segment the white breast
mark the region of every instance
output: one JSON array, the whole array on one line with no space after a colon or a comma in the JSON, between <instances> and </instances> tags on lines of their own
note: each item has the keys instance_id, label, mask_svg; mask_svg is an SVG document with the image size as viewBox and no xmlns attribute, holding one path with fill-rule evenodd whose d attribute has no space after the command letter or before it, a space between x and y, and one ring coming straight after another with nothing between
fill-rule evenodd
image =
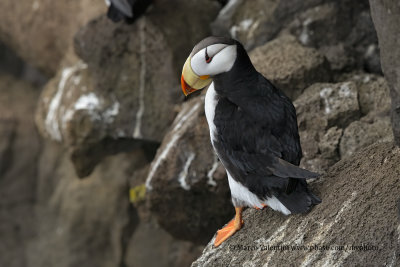
<instances>
[{"instance_id":1,"label":"white breast","mask_svg":"<svg viewBox=\"0 0 400 267\"><path fill-rule=\"evenodd\" d=\"M218 102L217 97L217 95L214 88L214 82L213 84L212 82L207 91L205 99L205 112L210 131L210 135L211 141L212 143L216 138L217 130L215 124L214 125L215 109Z\"/></svg>"}]
</instances>

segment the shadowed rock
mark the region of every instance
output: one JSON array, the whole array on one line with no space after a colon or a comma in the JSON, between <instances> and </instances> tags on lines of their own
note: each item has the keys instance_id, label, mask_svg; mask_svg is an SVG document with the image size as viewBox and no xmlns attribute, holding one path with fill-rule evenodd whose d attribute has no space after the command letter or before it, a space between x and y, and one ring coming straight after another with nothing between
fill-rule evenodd
<instances>
[{"instance_id":1,"label":"shadowed rock","mask_svg":"<svg viewBox=\"0 0 400 267\"><path fill-rule=\"evenodd\" d=\"M39 96L39 90L24 82L19 81L12 77L7 75L0 75L0 194L2 198L0 202L0 234L1 238L0 245L0 266L27 266L26 252L28 244L35 236L34 206L36 195L35 189L37 184L36 176L37 172L38 156L41 151L41 142L40 137L35 127L32 114L34 113L36 100Z\"/></svg>"},{"instance_id":2,"label":"shadowed rock","mask_svg":"<svg viewBox=\"0 0 400 267\"><path fill-rule=\"evenodd\" d=\"M201 96L184 104L173 124L171 129L167 134L150 168L146 183L149 193L150 209L157 219L160 225L176 238L204 244L232 215L234 210L230 201L230 192L225 171L217 160L211 147L208 127L204 113L204 100Z\"/></svg>"}]
</instances>

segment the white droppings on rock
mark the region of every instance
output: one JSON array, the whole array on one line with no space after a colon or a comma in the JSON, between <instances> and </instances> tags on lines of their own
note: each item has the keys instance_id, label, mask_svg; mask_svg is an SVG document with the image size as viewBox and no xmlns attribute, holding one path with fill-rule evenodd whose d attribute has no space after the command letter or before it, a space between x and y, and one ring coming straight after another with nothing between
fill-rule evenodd
<instances>
[{"instance_id":1,"label":"white droppings on rock","mask_svg":"<svg viewBox=\"0 0 400 267\"><path fill-rule=\"evenodd\" d=\"M37 1L35 1L32 3L32 7L33 11L37 11L39 9L40 5L41 4Z\"/></svg>"},{"instance_id":2,"label":"white droppings on rock","mask_svg":"<svg viewBox=\"0 0 400 267\"><path fill-rule=\"evenodd\" d=\"M64 130L68 122L72 120L74 115L77 111L82 110L86 112L90 116L91 120L103 120L104 122L109 124L113 122L115 118L119 113L120 103L116 101L108 108L103 111L103 106L104 100L99 98L95 93L91 92L80 96L75 103L72 108L63 113L62 122L62 126Z\"/></svg>"},{"instance_id":3,"label":"white droppings on rock","mask_svg":"<svg viewBox=\"0 0 400 267\"><path fill-rule=\"evenodd\" d=\"M80 84L82 76L81 78L81 75L79 75L72 78L72 80L73 84L77 86L78 85Z\"/></svg>"},{"instance_id":4,"label":"white droppings on rock","mask_svg":"<svg viewBox=\"0 0 400 267\"><path fill-rule=\"evenodd\" d=\"M365 57L369 57L373 55L375 52L376 54L376 50L378 49L376 45L374 44L370 44L367 48L366 52L365 53Z\"/></svg>"},{"instance_id":5,"label":"white droppings on rock","mask_svg":"<svg viewBox=\"0 0 400 267\"><path fill-rule=\"evenodd\" d=\"M110 124L111 123L114 121L115 117L119 114L119 110L120 106L119 102L115 101L112 106L107 109L103 112L102 116L105 122Z\"/></svg>"},{"instance_id":6,"label":"white droppings on rock","mask_svg":"<svg viewBox=\"0 0 400 267\"><path fill-rule=\"evenodd\" d=\"M184 166L178 177L179 177L178 180L182 188L186 190L190 190L190 186L187 180L188 175L190 166L195 157L195 155L194 153L190 153Z\"/></svg>"},{"instance_id":7,"label":"white droppings on rock","mask_svg":"<svg viewBox=\"0 0 400 267\"><path fill-rule=\"evenodd\" d=\"M365 85L367 83L371 80L371 76L369 75L365 75L362 81Z\"/></svg>"},{"instance_id":8,"label":"white droppings on rock","mask_svg":"<svg viewBox=\"0 0 400 267\"><path fill-rule=\"evenodd\" d=\"M323 99L325 107L325 113L328 114L332 111L331 110L329 99L333 91L333 89L329 87L325 87L327 88L323 88L320 92L320 97Z\"/></svg>"},{"instance_id":9,"label":"white droppings on rock","mask_svg":"<svg viewBox=\"0 0 400 267\"><path fill-rule=\"evenodd\" d=\"M393 253L390 263L386 266L391 267L392 267L396 266L397 260L397 254L395 249L393 252Z\"/></svg>"},{"instance_id":10,"label":"white droppings on rock","mask_svg":"<svg viewBox=\"0 0 400 267\"><path fill-rule=\"evenodd\" d=\"M299 37L299 40L302 44L307 45L309 43L310 39L310 35L309 31L308 26L312 21L312 19L308 18L302 23L302 30Z\"/></svg>"},{"instance_id":11,"label":"white droppings on rock","mask_svg":"<svg viewBox=\"0 0 400 267\"><path fill-rule=\"evenodd\" d=\"M70 77L76 72L83 69L87 68L87 65L83 61L79 61L73 66L62 69L60 80L58 84L57 91L56 93L50 102L48 109L47 115L45 121L46 130L50 136L52 138L57 141L61 141L62 137L59 126L59 110L61 102L64 92L66 84Z\"/></svg>"},{"instance_id":12,"label":"white droppings on rock","mask_svg":"<svg viewBox=\"0 0 400 267\"><path fill-rule=\"evenodd\" d=\"M62 118L62 129L66 129L67 123L72 120L73 116L75 112L75 111L70 109L68 110L67 110L64 114Z\"/></svg>"},{"instance_id":13,"label":"white droppings on rock","mask_svg":"<svg viewBox=\"0 0 400 267\"><path fill-rule=\"evenodd\" d=\"M239 32L247 32L249 28L250 28L253 23L253 20L251 19L246 19L242 21L237 25L233 25L230 30L230 34L233 38L237 38L238 31Z\"/></svg>"},{"instance_id":14,"label":"white droppings on rock","mask_svg":"<svg viewBox=\"0 0 400 267\"><path fill-rule=\"evenodd\" d=\"M253 20L251 19L246 19L242 21L239 24L240 29L244 31L247 31L253 23Z\"/></svg>"},{"instance_id":15,"label":"white droppings on rock","mask_svg":"<svg viewBox=\"0 0 400 267\"><path fill-rule=\"evenodd\" d=\"M163 149L157 158L153 162L150 168L149 174L146 179L146 187L148 190L152 190L151 181L156 171L160 165L167 157L170 151L175 145L186 129L188 125L184 125L189 118L197 112L201 105L201 103L197 103L187 112L185 112L185 109L180 112L182 113L178 115L173 124L175 125L172 131L174 133L171 139Z\"/></svg>"},{"instance_id":16,"label":"white droppings on rock","mask_svg":"<svg viewBox=\"0 0 400 267\"><path fill-rule=\"evenodd\" d=\"M139 92L139 106L138 110L136 114L136 118L135 127L133 135L134 138L140 138L142 137L141 128L142 123L142 119L144 112L145 105L144 100L144 94L146 83L146 35L145 31L146 21L144 17L141 21L139 33L140 45L140 69Z\"/></svg>"},{"instance_id":17,"label":"white droppings on rock","mask_svg":"<svg viewBox=\"0 0 400 267\"><path fill-rule=\"evenodd\" d=\"M351 84L347 83L343 83L340 87L339 92L339 97L348 97L352 94L352 90L351 92L349 85Z\"/></svg>"},{"instance_id":18,"label":"white droppings on rock","mask_svg":"<svg viewBox=\"0 0 400 267\"><path fill-rule=\"evenodd\" d=\"M324 221L320 222L320 227L317 235L312 238L309 242L309 244L320 244L321 242L326 236L332 228L334 224L338 223L341 218L343 213L351 209L353 202L357 196L357 192L355 191L351 194L350 198L345 201L335 217L334 220L324 225ZM323 251L321 250L314 250L313 253L308 253L305 258L300 267L313 266L317 259ZM332 260L332 258L337 258L336 253L335 255L327 253L325 257L320 260L320 265L324 263ZM350 255L344 255L346 256L341 255L343 261Z\"/></svg>"},{"instance_id":19,"label":"white droppings on rock","mask_svg":"<svg viewBox=\"0 0 400 267\"><path fill-rule=\"evenodd\" d=\"M277 245L282 241L286 234L285 231L291 220L290 216L269 238L265 239L266 238L261 238L255 241L256 244L267 246L265 245L273 246ZM271 250L267 255L264 266L268 266L269 263L272 258L276 252L276 250ZM257 254L261 252L257 251L258 252L253 254L253 261L256 257L257 259Z\"/></svg>"},{"instance_id":20,"label":"white droppings on rock","mask_svg":"<svg viewBox=\"0 0 400 267\"><path fill-rule=\"evenodd\" d=\"M211 168L207 174L208 179L207 184L211 185L212 186L217 186L217 184L213 177L213 176L219 165L219 161L217 156L214 156L214 160L213 164Z\"/></svg>"},{"instance_id":21,"label":"white droppings on rock","mask_svg":"<svg viewBox=\"0 0 400 267\"><path fill-rule=\"evenodd\" d=\"M74 108L76 110L90 110L92 111L100 108L100 101L96 94L92 92L89 92L91 93L85 95L81 95L75 103Z\"/></svg>"}]
</instances>

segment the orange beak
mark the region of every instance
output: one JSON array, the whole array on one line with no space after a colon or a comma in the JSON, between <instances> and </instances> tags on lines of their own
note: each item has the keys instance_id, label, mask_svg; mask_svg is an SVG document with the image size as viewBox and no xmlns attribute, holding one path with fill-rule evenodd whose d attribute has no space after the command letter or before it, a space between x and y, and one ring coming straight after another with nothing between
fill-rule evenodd
<instances>
[{"instance_id":1,"label":"orange beak","mask_svg":"<svg viewBox=\"0 0 400 267\"><path fill-rule=\"evenodd\" d=\"M191 57L189 57L186 61L183 68L182 72L181 81L182 90L186 97L187 96L196 91L204 88L209 85L212 81L212 80L209 75L198 76L192 69L191 66L190 61L191 63Z\"/></svg>"},{"instance_id":2,"label":"orange beak","mask_svg":"<svg viewBox=\"0 0 400 267\"><path fill-rule=\"evenodd\" d=\"M187 96L192 93L198 90L198 89L193 88L188 85L185 80L183 74L181 77L181 84L182 90L185 96Z\"/></svg>"}]
</instances>

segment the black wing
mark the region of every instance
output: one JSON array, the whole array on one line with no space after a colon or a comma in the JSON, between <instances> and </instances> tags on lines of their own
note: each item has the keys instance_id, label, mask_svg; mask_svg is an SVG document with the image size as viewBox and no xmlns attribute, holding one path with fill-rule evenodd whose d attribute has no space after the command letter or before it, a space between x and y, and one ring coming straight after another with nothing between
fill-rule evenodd
<instances>
[{"instance_id":1,"label":"black wing","mask_svg":"<svg viewBox=\"0 0 400 267\"><path fill-rule=\"evenodd\" d=\"M297 167L302 156L297 125L296 111L291 101L279 90L260 74L254 88L242 88L227 94L219 99L215 115L214 122L218 130L218 139L214 144L219 156L227 169L235 179L248 186L260 189L260 185L272 188L288 188L291 178L316 178L318 174Z\"/></svg>"}]
</instances>

